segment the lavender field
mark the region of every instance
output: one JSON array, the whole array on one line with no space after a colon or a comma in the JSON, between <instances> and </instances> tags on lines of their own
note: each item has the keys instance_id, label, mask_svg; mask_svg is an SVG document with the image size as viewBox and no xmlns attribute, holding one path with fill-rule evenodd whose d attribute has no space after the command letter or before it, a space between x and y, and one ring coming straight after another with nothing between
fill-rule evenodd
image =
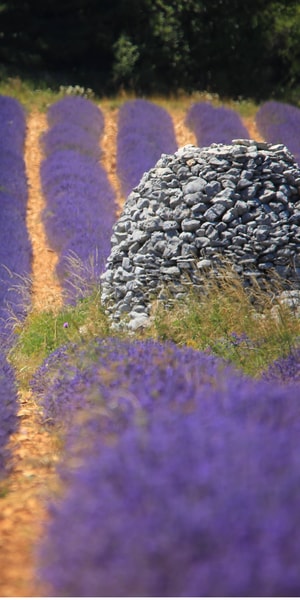
<instances>
[{"instance_id":1,"label":"lavender field","mask_svg":"<svg viewBox=\"0 0 300 600\"><path fill-rule=\"evenodd\" d=\"M40 176L45 205L41 215L50 250L57 255L56 273L64 293L64 306L57 312L36 311L20 302L14 278L30 280L32 257L26 222L27 185L24 152L27 119L20 102L0 96L1 128L0 186L3 263L13 282L4 277L0 300L0 311L7 325L7 299L18 326L2 332L0 415L0 474L10 464L6 445L9 435L17 429L18 397L30 392L38 409L39 427L49 433L57 443L57 489L43 496L48 515L41 536L33 544L35 595L77 597L297 596L300 592L299 481L300 477L299 406L300 338L299 315L287 306L264 303L259 321L250 304L244 309L245 298L237 286L225 295L220 284L201 306L204 321L188 308L187 294L183 338L175 342L181 318L178 311L174 326L164 314L162 328L129 332L114 330L101 307L99 291L117 216L116 192L103 162L107 112L95 101L68 95L52 102L47 108L47 129L40 138L41 155ZM134 190L145 173L153 168L162 155L172 154L179 148L172 111L145 99L123 101L116 118L115 169L124 198ZM184 126L194 134L200 147L215 143L230 144L233 139L251 137L237 110L196 101L185 112ZM267 143L286 145L298 161L296 138L298 109L268 102L256 112L256 125ZM252 377L242 366L258 357L258 369ZM211 327L203 345L197 343L197 329ZM118 232L120 244L129 234L126 227Z\"/></svg>"}]
</instances>

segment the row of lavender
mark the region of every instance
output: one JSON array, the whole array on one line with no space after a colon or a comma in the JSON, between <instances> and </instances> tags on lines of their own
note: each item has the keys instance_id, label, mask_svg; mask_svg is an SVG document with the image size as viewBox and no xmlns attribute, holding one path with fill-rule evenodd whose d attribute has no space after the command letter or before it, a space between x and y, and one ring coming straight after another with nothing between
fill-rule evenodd
<instances>
[{"instance_id":1,"label":"row of lavender","mask_svg":"<svg viewBox=\"0 0 300 600\"><path fill-rule=\"evenodd\" d=\"M273 366L260 381L246 378L215 357L170 343L127 341L116 339L96 339L90 346L62 348L55 352L37 372L32 385L43 406L45 419L66 433L66 450L60 472L65 491L61 499L50 506L51 519L39 548L39 575L54 596L122 597L283 596L298 596L300 592L299 561L300 557L299 512L300 493L299 380L300 355ZM282 385L281 373L285 374L285 385Z\"/></svg>"},{"instance_id":2,"label":"row of lavender","mask_svg":"<svg viewBox=\"0 0 300 600\"><path fill-rule=\"evenodd\" d=\"M213 143L231 144L233 139L244 138L249 138L249 133L237 112L224 106L216 107L207 102L199 102L192 105L187 112L185 123L194 133L199 147L203 147L209 146Z\"/></svg>"},{"instance_id":3,"label":"row of lavender","mask_svg":"<svg viewBox=\"0 0 300 600\"><path fill-rule=\"evenodd\" d=\"M17 428L17 397L15 380L13 371L7 361L6 354L14 339L13 326L15 322L24 318L26 310L26 296L28 300L30 289L31 257L31 246L26 226L27 186L24 157L24 147L26 128L25 112L19 102L10 97L0 96L0 384L0 479L4 476L9 454L7 447L9 436Z\"/></svg>"},{"instance_id":4,"label":"row of lavender","mask_svg":"<svg viewBox=\"0 0 300 600\"><path fill-rule=\"evenodd\" d=\"M50 245L58 254L57 274L68 302L72 302L88 291L99 278L110 250L111 229L115 219L115 194L110 184L105 170L100 161L101 155L100 142L104 129L104 121L102 113L91 101L78 97L67 97L50 106L47 114L49 129L43 136L41 142L46 157L41 166L41 182L46 204L42 217Z\"/></svg>"},{"instance_id":5,"label":"row of lavender","mask_svg":"<svg viewBox=\"0 0 300 600\"><path fill-rule=\"evenodd\" d=\"M1 339L10 337L11 332L12 318L22 318L25 312L24 297L26 290L29 291L29 279L31 272L32 251L26 224L26 215L28 194L24 155L24 148L26 129L26 120L24 111L19 102L10 97L0 96L0 204L1 208L0 217L0 233L1 237L0 254L0 329Z\"/></svg>"},{"instance_id":6,"label":"row of lavender","mask_svg":"<svg viewBox=\"0 0 300 600\"><path fill-rule=\"evenodd\" d=\"M256 113L256 123L259 130L267 142L274 143L282 143L286 145L297 161L300 165L300 110L296 107L288 104L275 101L270 101L263 104Z\"/></svg>"},{"instance_id":7,"label":"row of lavender","mask_svg":"<svg viewBox=\"0 0 300 600\"><path fill-rule=\"evenodd\" d=\"M160 157L162 153L172 154L177 150L177 145L174 127L172 119L168 112L161 107L151 102L141 99L126 102L119 110L117 128L117 172L120 182L123 195L126 197L139 182L143 174L152 168Z\"/></svg>"}]
</instances>

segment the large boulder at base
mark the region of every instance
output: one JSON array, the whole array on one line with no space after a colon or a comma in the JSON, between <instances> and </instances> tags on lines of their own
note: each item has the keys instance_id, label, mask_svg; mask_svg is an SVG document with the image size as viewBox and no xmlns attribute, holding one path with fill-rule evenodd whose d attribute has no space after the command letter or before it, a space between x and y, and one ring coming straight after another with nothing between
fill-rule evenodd
<instances>
[{"instance_id":1,"label":"large boulder at base","mask_svg":"<svg viewBox=\"0 0 300 600\"><path fill-rule=\"evenodd\" d=\"M149 316L153 297L164 297L165 287L172 296L179 299L185 293L187 285L202 286L204 271L219 264L221 259L229 260L248 286L254 279L262 281L276 272L288 288L300 289L300 277L300 168L286 147L248 140L233 140L231 145L215 144L201 149L191 145L180 148L174 155L163 155L152 169L143 176L139 184L128 197L122 212L113 229L111 250L101 282L102 300L115 323L126 318L132 328L142 325Z\"/></svg>"}]
</instances>

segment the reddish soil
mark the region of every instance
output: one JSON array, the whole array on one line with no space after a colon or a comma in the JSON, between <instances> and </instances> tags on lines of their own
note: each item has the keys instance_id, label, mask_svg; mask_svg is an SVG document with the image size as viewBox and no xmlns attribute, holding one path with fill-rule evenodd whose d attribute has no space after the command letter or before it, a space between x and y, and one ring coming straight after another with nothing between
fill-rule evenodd
<instances>
[{"instance_id":1,"label":"reddish soil","mask_svg":"<svg viewBox=\"0 0 300 600\"><path fill-rule=\"evenodd\" d=\"M35 560L34 555L36 541L41 538L47 514L46 507L47 499L57 486L55 467L59 458L59 453L56 439L42 428L39 418L39 408L30 392L20 394L19 430L12 438L13 466L10 476L1 484L0 493L0 563L1 567L0 584L0 597L27 597L48 596L47 590L41 588L35 580L34 573ZM57 257L48 245L41 219L44 202L40 184L39 169L43 157L39 144L39 137L47 128L46 117L37 111L28 116L28 129L26 142L25 157L29 187L29 196L27 222L33 248L33 289L32 300L34 308L40 309L49 308L56 310L62 303L60 287L54 273ZM112 185L115 190L120 209L124 203L116 173L116 109L105 109L101 106L105 119L105 131L101 144L103 152L102 159ZM197 145L194 137L184 124L184 111L176 110L173 118L179 147L189 143ZM250 137L257 140L261 139L252 120L245 120L250 133Z\"/></svg>"}]
</instances>

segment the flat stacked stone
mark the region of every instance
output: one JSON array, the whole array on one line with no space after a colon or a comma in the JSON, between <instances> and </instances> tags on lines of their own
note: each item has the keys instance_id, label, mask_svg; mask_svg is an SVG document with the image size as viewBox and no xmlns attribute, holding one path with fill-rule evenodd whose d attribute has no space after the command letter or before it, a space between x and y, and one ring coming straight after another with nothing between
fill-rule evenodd
<instances>
[{"instance_id":1,"label":"flat stacked stone","mask_svg":"<svg viewBox=\"0 0 300 600\"><path fill-rule=\"evenodd\" d=\"M174 155L162 155L154 168L144 174L139 184L128 197L121 214L113 229L111 252L101 282L102 300L114 322L126 320L133 330L148 320L153 297L164 299L166 287L175 300L186 293L187 285L203 286L203 272L211 268L216 269L221 259L229 260L248 286L254 278L260 282L271 276L273 270L293 289L300 289L300 168L286 147L281 144L275 145L242 139L233 141L231 145L215 144L202 149L189 145L179 149Z\"/></svg>"}]
</instances>

